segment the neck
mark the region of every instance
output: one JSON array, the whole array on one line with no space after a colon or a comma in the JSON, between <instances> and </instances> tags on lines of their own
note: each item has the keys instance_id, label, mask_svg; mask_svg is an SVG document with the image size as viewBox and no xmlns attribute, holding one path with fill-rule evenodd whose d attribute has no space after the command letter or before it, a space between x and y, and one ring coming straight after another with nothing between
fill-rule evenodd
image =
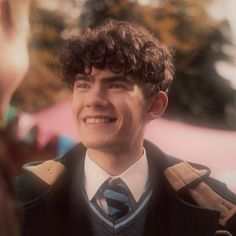
<instances>
[{"instance_id":1,"label":"neck","mask_svg":"<svg viewBox=\"0 0 236 236\"><path fill-rule=\"evenodd\" d=\"M88 154L91 159L98 165L101 167L112 176L116 176L121 174L139 159L140 159L143 153L143 146L141 145L137 148L126 148L122 150L120 147L120 149L115 151L111 151L97 150L88 148Z\"/></svg>"}]
</instances>

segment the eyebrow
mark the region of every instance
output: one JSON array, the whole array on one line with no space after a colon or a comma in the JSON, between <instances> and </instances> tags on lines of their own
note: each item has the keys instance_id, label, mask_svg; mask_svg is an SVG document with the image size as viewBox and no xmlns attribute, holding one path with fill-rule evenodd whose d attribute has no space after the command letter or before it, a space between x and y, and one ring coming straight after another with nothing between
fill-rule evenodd
<instances>
[{"instance_id":1,"label":"eyebrow","mask_svg":"<svg viewBox=\"0 0 236 236\"><path fill-rule=\"evenodd\" d=\"M124 75L117 75L113 76L105 77L101 79L102 83L107 83L120 81L127 82L131 84L133 83L132 79ZM95 80L93 76L89 75L88 76L84 75L78 75L77 77L76 75L76 80L78 80L94 82L94 80Z\"/></svg>"}]
</instances>

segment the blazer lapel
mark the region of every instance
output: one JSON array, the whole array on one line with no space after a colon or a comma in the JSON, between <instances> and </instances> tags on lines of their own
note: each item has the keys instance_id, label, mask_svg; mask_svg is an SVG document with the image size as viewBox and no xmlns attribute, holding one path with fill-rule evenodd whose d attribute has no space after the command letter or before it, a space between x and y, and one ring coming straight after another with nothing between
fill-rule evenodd
<instances>
[{"instance_id":1,"label":"blazer lapel","mask_svg":"<svg viewBox=\"0 0 236 236\"><path fill-rule=\"evenodd\" d=\"M90 235L89 230L88 222L88 218L86 215L86 202L82 193L83 191L83 182L84 174L83 172L86 149L81 143L74 148L63 156L60 161L67 169L58 181L53 190L56 201L60 210L60 215L62 219L62 230L59 235Z\"/></svg>"}]
</instances>

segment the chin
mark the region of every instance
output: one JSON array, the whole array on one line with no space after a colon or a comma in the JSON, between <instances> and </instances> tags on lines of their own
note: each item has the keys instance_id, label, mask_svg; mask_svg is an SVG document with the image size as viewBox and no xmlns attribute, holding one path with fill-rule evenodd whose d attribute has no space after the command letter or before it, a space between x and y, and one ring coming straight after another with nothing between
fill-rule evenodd
<instances>
[{"instance_id":1,"label":"chin","mask_svg":"<svg viewBox=\"0 0 236 236\"><path fill-rule=\"evenodd\" d=\"M94 149L99 148L106 146L107 146L107 143L102 140L83 140L82 138L82 142L85 147Z\"/></svg>"},{"instance_id":2,"label":"chin","mask_svg":"<svg viewBox=\"0 0 236 236\"><path fill-rule=\"evenodd\" d=\"M98 150L103 151L110 150L114 148L116 146L118 146L114 143L116 142L111 142L111 140L110 139L106 141L107 140L96 139L98 140L82 140L83 145L87 148L90 149Z\"/></svg>"}]
</instances>

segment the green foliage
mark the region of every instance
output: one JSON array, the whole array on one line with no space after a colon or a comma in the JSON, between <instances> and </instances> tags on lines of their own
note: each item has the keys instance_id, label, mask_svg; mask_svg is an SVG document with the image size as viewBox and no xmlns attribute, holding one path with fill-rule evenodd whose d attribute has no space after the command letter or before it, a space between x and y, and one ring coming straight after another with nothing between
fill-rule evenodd
<instances>
[{"instance_id":1,"label":"green foliage","mask_svg":"<svg viewBox=\"0 0 236 236\"><path fill-rule=\"evenodd\" d=\"M29 112L36 112L64 99L68 95L69 91L66 90L64 85L58 77L58 72L54 64L55 56L57 52L61 47L64 42L60 34L66 29L65 17L60 11L52 11L37 5L35 1L34 3L31 11L31 15L30 19L31 23L31 34L29 40L30 68L24 81L14 95L13 100L14 105L22 110Z\"/></svg>"},{"instance_id":2,"label":"green foliage","mask_svg":"<svg viewBox=\"0 0 236 236\"><path fill-rule=\"evenodd\" d=\"M136 1L118 0L90 0L85 2L85 4L84 8L80 17L80 25L83 27L87 26L94 27L98 25L106 19L109 18L117 19L122 20L134 21L135 19L135 8L137 4Z\"/></svg>"},{"instance_id":3,"label":"green foliage","mask_svg":"<svg viewBox=\"0 0 236 236\"><path fill-rule=\"evenodd\" d=\"M63 42L62 38L60 36L61 32L65 29L66 24L65 26L64 18L58 13L53 12L46 9L41 8L37 8L33 10L33 13L31 19L31 25L32 37L30 42L30 46L37 49L45 49L51 51L55 51Z\"/></svg>"}]
</instances>

